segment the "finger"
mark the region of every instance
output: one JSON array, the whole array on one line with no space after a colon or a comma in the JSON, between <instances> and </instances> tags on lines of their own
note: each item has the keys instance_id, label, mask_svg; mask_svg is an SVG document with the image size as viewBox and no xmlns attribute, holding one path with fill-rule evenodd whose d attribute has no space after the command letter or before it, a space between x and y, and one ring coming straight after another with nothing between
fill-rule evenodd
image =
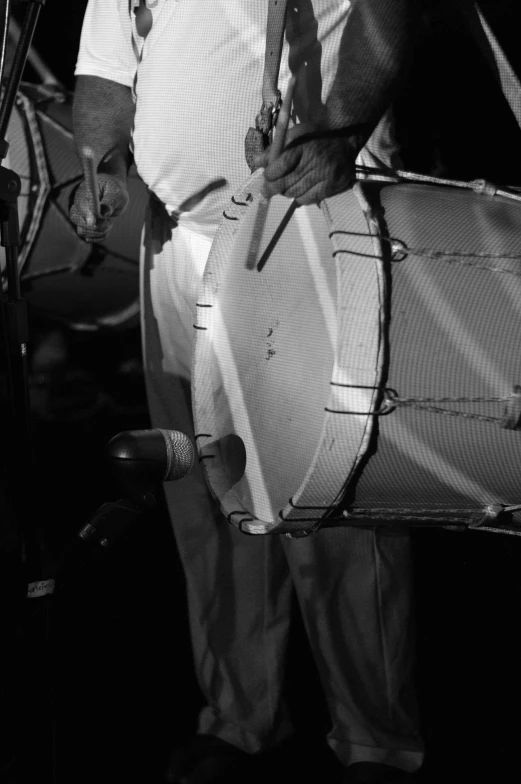
<instances>
[{"instance_id":1,"label":"finger","mask_svg":"<svg viewBox=\"0 0 521 784\"><path fill-rule=\"evenodd\" d=\"M268 166L269 162L270 153L268 148L267 150L254 157L254 169L264 168Z\"/></svg>"},{"instance_id":2,"label":"finger","mask_svg":"<svg viewBox=\"0 0 521 784\"><path fill-rule=\"evenodd\" d=\"M125 210L129 201L128 193L111 180L107 180L101 187L100 211L101 215L104 219L117 216Z\"/></svg>"},{"instance_id":3,"label":"finger","mask_svg":"<svg viewBox=\"0 0 521 784\"><path fill-rule=\"evenodd\" d=\"M284 195L288 198L294 200L298 205L303 206L318 204L328 196L327 191L325 184L321 183L322 184L313 183L309 188L301 183L298 186L288 189Z\"/></svg>"},{"instance_id":4,"label":"finger","mask_svg":"<svg viewBox=\"0 0 521 784\"><path fill-rule=\"evenodd\" d=\"M79 205L76 204L71 208L69 217L72 223L78 228L89 231L101 231L105 230L108 224L106 219L102 217L98 219L83 202Z\"/></svg>"},{"instance_id":5,"label":"finger","mask_svg":"<svg viewBox=\"0 0 521 784\"><path fill-rule=\"evenodd\" d=\"M286 196L291 190L298 186L304 180L317 180L316 172L312 172L314 168L309 161L305 161L299 160L295 166L278 178L273 180L265 179L265 195L270 196L278 194ZM301 185L300 187L299 194L305 190Z\"/></svg>"},{"instance_id":6,"label":"finger","mask_svg":"<svg viewBox=\"0 0 521 784\"><path fill-rule=\"evenodd\" d=\"M113 217L117 214L118 205L113 201L100 201L100 208L101 220L106 221Z\"/></svg>"},{"instance_id":7,"label":"finger","mask_svg":"<svg viewBox=\"0 0 521 784\"><path fill-rule=\"evenodd\" d=\"M299 147L285 152L279 157L270 163L264 170L264 176L268 183L274 182L290 175L300 164L303 154L303 148Z\"/></svg>"},{"instance_id":8,"label":"finger","mask_svg":"<svg viewBox=\"0 0 521 784\"><path fill-rule=\"evenodd\" d=\"M106 230L102 231L97 231L93 230L83 229L79 227L76 229L78 236L82 239L87 242L97 243L104 242L111 230L111 225Z\"/></svg>"},{"instance_id":9,"label":"finger","mask_svg":"<svg viewBox=\"0 0 521 784\"><path fill-rule=\"evenodd\" d=\"M317 203L325 197L327 190L327 183L323 182L317 182L313 177L304 177L286 187L282 195L286 198L294 200L300 205L307 205Z\"/></svg>"},{"instance_id":10,"label":"finger","mask_svg":"<svg viewBox=\"0 0 521 784\"><path fill-rule=\"evenodd\" d=\"M123 212L127 205L127 202L122 200L121 201L109 200L102 200L100 203L101 220L107 220L119 216Z\"/></svg>"},{"instance_id":11,"label":"finger","mask_svg":"<svg viewBox=\"0 0 521 784\"><path fill-rule=\"evenodd\" d=\"M93 212L86 193L84 182L81 186L74 194L74 198L70 200L70 204L69 215L70 219L74 224L86 227L95 225L96 221L96 216Z\"/></svg>"},{"instance_id":12,"label":"finger","mask_svg":"<svg viewBox=\"0 0 521 784\"><path fill-rule=\"evenodd\" d=\"M308 124L298 123L287 130L285 142L285 149L287 149L291 146L296 146L298 140L304 137L303 141L313 133L313 131Z\"/></svg>"},{"instance_id":13,"label":"finger","mask_svg":"<svg viewBox=\"0 0 521 784\"><path fill-rule=\"evenodd\" d=\"M354 181L347 176L340 178L333 179L326 177L318 181L314 175L310 174L294 184L289 186L284 193L285 197L295 200L300 205L317 204L325 199L346 191L352 187Z\"/></svg>"},{"instance_id":14,"label":"finger","mask_svg":"<svg viewBox=\"0 0 521 784\"><path fill-rule=\"evenodd\" d=\"M91 214L80 214L73 208L70 215L71 223L74 225L79 236L90 241L99 241L105 238L110 230L112 222L102 219L98 220Z\"/></svg>"},{"instance_id":15,"label":"finger","mask_svg":"<svg viewBox=\"0 0 521 784\"><path fill-rule=\"evenodd\" d=\"M103 221L99 221L94 224L90 225L81 224L77 224L76 227L77 232L83 235L102 235L108 233L112 225L112 222Z\"/></svg>"},{"instance_id":16,"label":"finger","mask_svg":"<svg viewBox=\"0 0 521 784\"><path fill-rule=\"evenodd\" d=\"M329 184L327 178L318 178L315 169L300 167L274 182L267 184L266 189L267 194L274 195L277 193L285 197L295 200L300 204L305 204L314 203L319 200L330 194L327 192Z\"/></svg>"}]
</instances>

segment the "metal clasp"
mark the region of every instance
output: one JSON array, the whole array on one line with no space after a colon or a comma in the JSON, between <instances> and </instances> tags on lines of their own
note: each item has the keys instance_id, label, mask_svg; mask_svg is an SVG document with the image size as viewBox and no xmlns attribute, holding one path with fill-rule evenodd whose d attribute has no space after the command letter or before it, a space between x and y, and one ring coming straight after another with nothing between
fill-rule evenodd
<instances>
[{"instance_id":1,"label":"metal clasp","mask_svg":"<svg viewBox=\"0 0 521 784\"><path fill-rule=\"evenodd\" d=\"M272 138L273 130L276 124L282 103L282 94L278 89L275 103L263 103L255 121L256 125L256 129L260 131L265 135L269 137L269 143L272 143Z\"/></svg>"},{"instance_id":2,"label":"metal clasp","mask_svg":"<svg viewBox=\"0 0 521 784\"><path fill-rule=\"evenodd\" d=\"M385 416L391 413L396 409L397 405L393 400L393 396L398 397L397 393L393 388L384 387L382 391L384 395L380 408L372 411L359 411L331 409L326 406L324 410L329 413L338 414L347 414L369 416ZM336 386L350 388L366 389L380 391L379 387L363 385L349 384L343 384L335 382L330 382L331 386Z\"/></svg>"}]
</instances>

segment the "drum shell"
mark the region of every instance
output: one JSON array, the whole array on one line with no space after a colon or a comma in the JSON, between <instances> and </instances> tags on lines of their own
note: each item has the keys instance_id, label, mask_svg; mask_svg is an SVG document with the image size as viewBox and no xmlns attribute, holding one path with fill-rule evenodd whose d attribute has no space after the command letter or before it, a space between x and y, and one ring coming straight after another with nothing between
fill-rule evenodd
<instances>
[{"instance_id":1,"label":"drum shell","mask_svg":"<svg viewBox=\"0 0 521 784\"><path fill-rule=\"evenodd\" d=\"M255 351L244 336L253 330L280 321L280 298L273 295L276 286L295 285L295 275L280 275L272 285L265 271L277 267L271 257L263 273L267 291L233 282L241 278L215 262L219 247L234 248L229 235L239 231L224 219L209 260L201 295L194 359L194 411L202 460L212 489L231 522L252 533L310 530L341 513L364 520L393 519L405 522L474 519L492 506L509 506L519 501L520 433L500 427L504 408L521 377L517 349L519 338L521 208L517 203L457 189L417 185L364 183L357 199L343 195L322 204L321 254L329 241L329 257L336 270L338 341L333 352L324 352L324 334L310 349L310 334L299 350L298 340L289 338L292 352L303 352L313 361L322 356L318 386L294 383L291 396L300 428L309 424L310 439L281 434L272 455L269 441L288 415L288 399L276 382L262 388L262 397L245 392L247 419L258 422L253 440L256 453L263 422L277 421L261 451L260 472L282 486L267 492L288 502L267 519L264 505L239 487L251 458L241 423L241 397L229 392L250 375L255 378ZM225 384L230 347L214 365L204 345L212 342L216 353L223 331L218 332L211 304L224 319L231 310L243 315L229 319L225 332L234 357L243 356ZM331 407L331 390L340 378L348 382L347 407ZM277 461L286 449L285 463L298 466L307 461L307 472L300 467L293 477ZM410 401L392 410L384 402L388 396ZM246 204L251 183L235 198L235 205ZM277 243L290 265L292 249ZM307 362L301 357L291 361L301 369ZM336 461L328 463L325 455L336 450ZM240 206L232 206L241 224ZM335 285L329 275L329 290Z\"/></svg>"},{"instance_id":2,"label":"drum shell","mask_svg":"<svg viewBox=\"0 0 521 784\"><path fill-rule=\"evenodd\" d=\"M504 198L480 195L460 189L401 184L384 188L378 194L378 205L383 213L386 232L396 246L412 249L399 261L391 262L390 320L388 328L389 358L386 385L410 403L398 407L391 415L379 417L376 449L366 464L352 495L353 503L383 515L396 513L417 518L435 513L452 517L476 514L490 505L516 505L520 498L521 433L501 426L508 400L521 380L521 254L521 204Z\"/></svg>"}]
</instances>

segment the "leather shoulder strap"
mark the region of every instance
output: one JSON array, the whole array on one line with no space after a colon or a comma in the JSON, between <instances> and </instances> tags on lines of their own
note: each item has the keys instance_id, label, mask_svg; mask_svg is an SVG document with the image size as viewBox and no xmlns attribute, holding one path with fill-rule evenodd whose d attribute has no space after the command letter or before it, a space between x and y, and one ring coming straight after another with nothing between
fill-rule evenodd
<instances>
[{"instance_id":1,"label":"leather shoulder strap","mask_svg":"<svg viewBox=\"0 0 521 784\"><path fill-rule=\"evenodd\" d=\"M278 86L278 81L285 26L287 0L269 0L268 9L266 42L262 96L263 105L276 104L279 95Z\"/></svg>"}]
</instances>

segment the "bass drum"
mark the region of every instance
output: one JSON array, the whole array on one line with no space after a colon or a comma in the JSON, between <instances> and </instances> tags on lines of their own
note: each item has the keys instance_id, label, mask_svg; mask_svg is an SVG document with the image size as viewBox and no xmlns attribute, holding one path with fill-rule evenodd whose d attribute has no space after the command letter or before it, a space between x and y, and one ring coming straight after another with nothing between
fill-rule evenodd
<instances>
[{"instance_id":1,"label":"bass drum","mask_svg":"<svg viewBox=\"0 0 521 784\"><path fill-rule=\"evenodd\" d=\"M83 178L82 169L74 147L72 132L72 95L52 92L44 86L21 83L8 128L9 153L4 164L20 176L22 184L18 207L21 242L19 249L20 280L23 294L36 315L65 322L68 326L76 329L93 330L134 326L139 322L139 254L141 230L148 190L135 171L131 170L128 183L130 202L126 212L116 221L105 243L97 245L86 243L78 237L68 217L69 199L72 190ZM5 266L5 254L2 247L0 260L3 273Z\"/></svg>"},{"instance_id":2,"label":"bass drum","mask_svg":"<svg viewBox=\"0 0 521 784\"><path fill-rule=\"evenodd\" d=\"M366 523L377 520L408 523L479 522L520 503L521 431L521 203L460 189L419 184L359 182L354 189L315 206L294 208L284 197L273 197L264 216L261 201L262 172L256 172L226 210L211 250L198 303L193 375L193 402L198 447L209 485L230 522L248 533L310 532L329 520Z\"/></svg>"}]
</instances>

